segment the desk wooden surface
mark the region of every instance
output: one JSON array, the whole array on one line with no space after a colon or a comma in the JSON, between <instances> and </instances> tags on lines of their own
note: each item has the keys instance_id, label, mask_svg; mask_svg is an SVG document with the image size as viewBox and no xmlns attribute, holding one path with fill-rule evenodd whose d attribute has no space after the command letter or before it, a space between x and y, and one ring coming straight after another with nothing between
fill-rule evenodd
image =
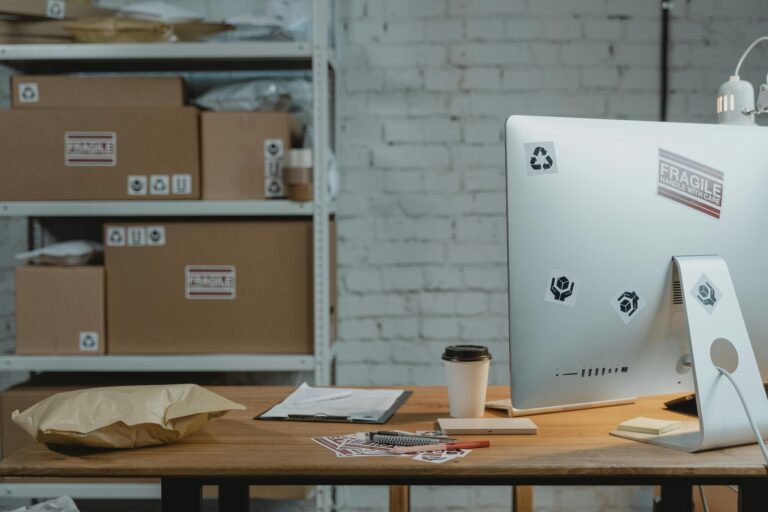
<instances>
[{"instance_id":1,"label":"desk wooden surface","mask_svg":"<svg viewBox=\"0 0 768 512\"><path fill-rule=\"evenodd\" d=\"M628 483L666 479L686 479L704 482L720 482L768 475L756 445L692 454L624 440L608 435L619 422L637 416L665 418L691 418L662 409L663 397L641 399L637 404L534 416L540 434L531 436L490 436L492 448L475 450L465 458L442 464L431 464L403 458L337 458L333 453L311 441L310 437L377 429L430 430L436 417L448 417L446 388L418 387L392 420L384 426L268 421L253 421L252 417L282 399L292 389L284 387L221 387L211 389L247 406L247 411L235 411L197 433L173 445L122 451L92 451L77 449L54 451L41 444L34 444L12 455L0 463L0 476L31 477L250 477L254 484L422 484L433 483L492 484L594 481ZM506 397L507 388L498 386L489 389L489 399Z\"/></svg>"}]
</instances>

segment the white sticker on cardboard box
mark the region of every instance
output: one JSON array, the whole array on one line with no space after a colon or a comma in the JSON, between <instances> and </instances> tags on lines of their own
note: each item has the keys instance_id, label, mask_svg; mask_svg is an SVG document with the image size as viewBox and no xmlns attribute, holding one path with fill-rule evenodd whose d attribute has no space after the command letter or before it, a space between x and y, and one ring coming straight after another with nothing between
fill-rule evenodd
<instances>
[{"instance_id":1,"label":"white sticker on cardboard box","mask_svg":"<svg viewBox=\"0 0 768 512\"><path fill-rule=\"evenodd\" d=\"M46 12L48 18L62 19L65 17L66 9L66 4L65 0L47 0Z\"/></svg>"},{"instance_id":2,"label":"white sticker on cardboard box","mask_svg":"<svg viewBox=\"0 0 768 512\"><path fill-rule=\"evenodd\" d=\"M285 196L283 183L281 179L274 179L266 178L265 181L265 197L270 198L278 198Z\"/></svg>"},{"instance_id":3,"label":"white sticker on cardboard box","mask_svg":"<svg viewBox=\"0 0 768 512\"><path fill-rule=\"evenodd\" d=\"M278 178L282 176L282 161L279 159L271 159L267 158L265 161L265 177L270 178Z\"/></svg>"},{"instance_id":4,"label":"white sticker on cardboard box","mask_svg":"<svg viewBox=\"0 0 768 512\"><path fill-rule=\"evenodd\" d=\"M152 195L170 195L170 177L167 175L151 175L150 180L149 193Z\"/></svg>"},{"instance_id":5,"label":"white sticker on cardboard box","mask_svg":"<svg viewBox=\"0 0 768 512\"><path fill-rule=\"evenodd\" d=\"M65 166L87 166L114 167L117 162L117 141L116 132L91 132L69 131L65 133Z\"/></svg>"},{"instance_id":6,"label":"white sticker on cardboard box","mask_svg":"<svg viewBox=\"0 0 768 512\"><path fill-rule=\"evenodd\" d=\"M18 99L19 103L37 103L39 100L39 87L37 82L22 82L18 84L17 92L18 90Z\"/></svg>"},{"instance_id":7,"label":"white sticker on cardboard box","mask_svg":"<svg viewBox=\"0 0 768 512\"><path fill-rule=\"evenodd\" d=\"M192 194L192 178L191 174L174 174L172 177L172 193L176 195L188 195Z\"/></svg>"},{"instance_id":8,"label":"white sticker on cardboard box","mask_svg":"<svg viewBox=\"0 0 768 512\"><path fill-rule=\"evenodd\" d=\"M146 227L142 226L129 226L127 232L128 246L135 247L143 246L147 245L147 231Z\"/></svg>"},{"instance_id":9,"label":"white sticker on cardboard box","mask_svg":"<svg viewBox=\"0 0 768 512\"><path fill-rule=\"evenodd\" d=\"M281 139L264 139L264 154L266 159L270 158L275 159L283 158L282 157L284 153L283 140Z\"/></svg>"},{"instance_id":10,"label":"white sticker on cardboard box","mask_svg":"<svg viewBox=\"0 0 768 512\"><path fill-rule=\"evenodd\" d=\"M95 352L99 350L99 333L91 331L81 331L79 334L79 350L85 352Z\"/></svg>"},{"instance_id":11,"label":"white sticker on cardboard box","mask_svg":"<svg viewBox=\"0 0 768 512\"><path fill-rule=\"evenodd\" d=\"M196 300L234 300L236 297L236 270L234 265L189 265L185 267L185 295L187 299Z\"/></svg>"},{"instance_id":12,"label":"white sticker on cardboard box","mask_svg":"<svg viewBox=\"0 0 768 512\"><path fill-rule=\"evenodd\" d=\"M166 236L165 227L161 225L157 226L147 226L147 246L164 246L166 242Z\"/></svg>"},{"instance_id":13,"label":"white sticker on cardboard box","mask_svg":"<svg viewBox=\"0 0 768 512\"><path fill-rule=\"evenodd\" d=\"M136 196L140 196L147 195L147 176L137 175L131 175L127 177L127 191L128 195Z\"/></svg>"},{"instance_id":14,"label":"white sticker on cardboard box","mask_svg":"<svg viewBox=\"0 0 768 512\"><path fill-rule=\"evenodd\" d=\"M107 228L106 239L106 246L116 247L125 246L126 244L126 231L125 227L121 226L111 226Z\"/></svg>"}]
</instances>

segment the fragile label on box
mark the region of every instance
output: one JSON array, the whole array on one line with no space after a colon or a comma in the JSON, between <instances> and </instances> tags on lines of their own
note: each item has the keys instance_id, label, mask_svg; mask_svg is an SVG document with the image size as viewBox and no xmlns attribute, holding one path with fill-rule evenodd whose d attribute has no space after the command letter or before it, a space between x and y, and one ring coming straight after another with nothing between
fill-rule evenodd
<instances>
[{"instance_id":1,"label":"fragile label on box","mask_svg":"<svg viewBox=\"0 0 768 512\"><path fill-rule=\"evenodd\" d=\"M236 297L236 273L235 266L231 265L187 265L185 268L185 295L187 299L196 300L234 300Z\"/></svg>"},{"instance_id":2,"label":"fragile label on box","mask_svg":"<svg viewBox=\"0 0 768 512\"><path fill-rule=\"evenodd\" d=\"M117 138L115 132L65 132L65 166L115 166L117 162Z\"/></svg>"}]
</instances>

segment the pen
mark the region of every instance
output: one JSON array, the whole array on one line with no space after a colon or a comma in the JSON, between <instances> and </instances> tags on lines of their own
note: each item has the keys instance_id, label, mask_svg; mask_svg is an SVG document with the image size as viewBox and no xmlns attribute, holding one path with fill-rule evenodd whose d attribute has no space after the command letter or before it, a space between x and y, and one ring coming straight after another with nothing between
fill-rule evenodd
<instances>
[{"instance_id":1,"label":"pen","mask_svg":"<svg viewBox=\"0 0 768 512\"><path fill-rule=\"evenodd\" d=\"M322 401L331 400L348 397L352 395L352 392L341 392L329 395L313 397L297 401L295 404L301 404L318 402Z\"/></svg>"},{"instance_id":2,"label":"pen","mask_svg":"<svg viewBox=\"0 0 768 512\"><path fill-rule=\"evenodd\" d=\"M450 450L484 448L490 446L490 441L475 441L467 442L447 443L418 446L399 446L390 449L390 453L397 454L403 454L433 451Z\"/></svg>"}]
</instances>

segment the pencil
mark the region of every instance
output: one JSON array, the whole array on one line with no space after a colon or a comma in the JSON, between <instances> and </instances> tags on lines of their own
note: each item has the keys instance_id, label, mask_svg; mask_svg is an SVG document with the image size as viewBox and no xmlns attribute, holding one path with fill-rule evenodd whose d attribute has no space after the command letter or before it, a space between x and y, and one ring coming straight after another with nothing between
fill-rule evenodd
<instances>
[{"instance_id":1,"label":"pencil","mask_svg":"<svg viewBox=\"0 0 768 512\"><path fill-rule=\"evenodd\" d=\"M389 453L398 454L417 453L422 452L465 449L485 448L490 446L490 441L483 441L460 442L454 443L446 443L418 446L400 446L391 448Z\"/></svg>"}]
</instances>

